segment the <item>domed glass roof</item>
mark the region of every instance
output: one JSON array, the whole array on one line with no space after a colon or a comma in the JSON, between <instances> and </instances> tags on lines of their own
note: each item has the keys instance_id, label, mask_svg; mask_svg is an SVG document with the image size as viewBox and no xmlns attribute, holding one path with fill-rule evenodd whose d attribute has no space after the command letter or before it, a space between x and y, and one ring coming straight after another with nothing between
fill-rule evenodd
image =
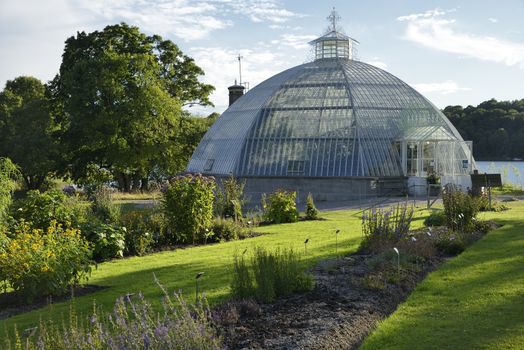
<instances>
[{"instance_id":1,"label":"domed glass roof","mask_svg":"<svg viewBox=\"0 0 524 350\"><path fill-rule=\"evenodd\" d=\"M422 154L428 152L420 142L430 140L434 142L443 141L432 149L431 154L440 154L453 161L445 164L448 169L441 168L442 173L465 173L467 169L461 162L465 159L471 159L470 153L458 132L441 112L419 93L398 78L383 70L347 56L351 50L346 48L340 49L338 41L332 55L326 55L324 47L334 40L331 32L311 43L316 46L317 60L281 72L258 85L231 105L207 132L194 153L187 168L188 172L199 172L218 175L231 175L243 177L260 176L342 177L359 176L403 176L409 174L410 160L406 160L407 141L418 142L419 154L417 160L427 158ZM355 40L339 34L337 40L346 40L351 45L356 44ZM445 144L458 141L462 145Z\"/></svg>"},{"instance_id":2,"label":"domed glass roof","mask_svg":"<svg viewBox=\"0 0 524 350\"><path fill-rule=\"evenodd\" d=\"M221 115L206 134L190 160L187 171L227 175L245 176L403 176L400 152L395 142L425 132L430 140L462 140L459 134L443 114L419 93L396 77L383 70L362 62L341 58L318 60L292 68L270 78L249 91Z\"/></svg>"}]
</instances>

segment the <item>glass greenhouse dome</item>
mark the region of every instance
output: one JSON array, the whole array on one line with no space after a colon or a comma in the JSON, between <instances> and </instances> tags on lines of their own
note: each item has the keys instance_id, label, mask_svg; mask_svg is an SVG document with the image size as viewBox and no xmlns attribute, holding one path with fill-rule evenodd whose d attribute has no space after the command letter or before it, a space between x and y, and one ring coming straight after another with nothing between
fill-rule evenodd
<instances>
[{"instance_id":1,"label":"glass greenhouse dome","mask_svg":"<svg viewBox=\"0 0 524 350\"><path fill-rule=\"evenodd\" d=\"M315 182L305 180L330 179L329 184L336 186L335 179L352 179L339 186L347 191L371 193L380 180L397 180L399 189L407 190L409 177L423 178L434 173L449 182L464 184L475 165L471 153L472 142L465 142L447 118L431 103L418 92L392 74L366 63L352 59L357 41L337 31L334 21L327 34L311 42L314 47L315 60L289 69L266 80L233 103L217 120L204 137L191 158L187 171L249 179L260 182L260 186L253 184L254 191L262 193L269 185L299 189L301 183L312 188L301 191L315 192ZM354 185L360 178L366 185Z\"/></svg>"}]
</instances>

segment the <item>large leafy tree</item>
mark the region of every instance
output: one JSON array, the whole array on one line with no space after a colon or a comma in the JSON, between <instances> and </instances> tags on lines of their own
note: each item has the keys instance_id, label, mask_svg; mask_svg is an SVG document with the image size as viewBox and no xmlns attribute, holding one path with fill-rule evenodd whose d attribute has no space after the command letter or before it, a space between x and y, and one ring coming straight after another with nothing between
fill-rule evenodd
<instances>
[{"instance_id":1,"label":"large leafy tree","mask_svg":"<svg viewBox=\"0 0 524 350\"><path fill-rule=\"evenodd\" d=\"M192 59L182 53L175 44L158 36L146 36L136 27L120 24L106 27L103 31L89 33L81 32L67 40L59 73L51 84L54 103L63 127L62 142L66 147L71 175L75 179L84 179L93 165L113 173L122 190L128 191L132 188L146 187L150 173L159 163L163 164L176 155L180 136L180 121L183 104L210 104L209 95L214 87L199 82L198 77L204 73Z\"/></svg>"},{"instance_id":2,"label":"large leafy tree","mask_svg":"<svg viewBox=\"0 0 524 350\"><path fill-rule=\"evenodd\" d=\"M8 157L19 166L27 189L39 189L43 184L48 176L54 172L59 158L59 152L55 136L57 127L51 116L45 93L45 86L37 79L33 77L21 76L7 82L5 88L0 94L0 157Z\"/></svg>"}]
</instances>

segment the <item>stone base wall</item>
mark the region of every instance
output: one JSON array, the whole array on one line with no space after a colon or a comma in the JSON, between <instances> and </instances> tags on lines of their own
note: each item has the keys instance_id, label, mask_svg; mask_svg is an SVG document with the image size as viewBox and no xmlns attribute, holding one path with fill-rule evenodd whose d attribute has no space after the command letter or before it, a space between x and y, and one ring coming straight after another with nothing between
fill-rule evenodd
<instances>
[{"instance_id":1,"label":"stone base wall","mask_svg":"<svg viewBox=\"0 0 524 350\"><path fill-rule=\"evenodd\" d=\"M403 177L380 178L370 177L347 177L315 178L293 177L250 177L238 179L246 182L244 192L251 205L256 205L259 203L263 193L268 194L278 189L292 190L297 192L297 203L305 203L308 193L312 194L315 201L338 201L361 200L375 197L394 196L401 196L406 194L407 188L407 178Z\"/></svg>"}]
</instances>

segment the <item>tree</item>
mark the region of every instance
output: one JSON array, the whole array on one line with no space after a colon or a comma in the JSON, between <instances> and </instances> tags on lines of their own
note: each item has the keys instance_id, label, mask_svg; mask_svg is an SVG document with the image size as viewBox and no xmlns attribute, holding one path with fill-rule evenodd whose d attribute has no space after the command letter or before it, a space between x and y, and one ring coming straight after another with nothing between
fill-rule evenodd
<instances>
[{"instance_id":1,"label":"tree","mask_svg":"<svg viewBox=\"0 0 524 350\"><path fill-rule=\"evenodd\" d=\"M523 158L523 146L522 135L524 135L524 100L508 101L498 101L494 99L483 102L476 107L470 106L463 108L459 106L448 106L443 111L464 138L468 140L472 140L474 144L473 148L474 158L487 160L504 159Z\"/></svg>"},{"instance_id":2,"label":"tree","mask_svg":"<svg viewBox=\"0 0 524 350\"><path fill-rule=\"evenodd\" d=\"M21 76L7 82L5 88L0 94L0 156L9 158L20 167L25 186L29 189L39 189L45 181L48 176L54 172L59 156L58 146L54 135L57 127L53 120L49 111L48 101L45 95L45 86L37 79L33 77Z\"/></svg>"},{"instance_id":3,"label":"tree","mask_svg":"<svg viewBox=\"0 0 524 350\"><path fill-rule=\"evenodd\" d=\"M214 87L199 82L198 77L204 73L192 59L182 54L176 45L157 36L147 36L134 27L123 24L108 26L102 31L97 31L87 34L83 32L67 39L59 74L52 83L53 99L64 126L62 141L68 153L69 169L73 178L77 180L86 177L87 170L94 165L102 169L109 169L114 175L121 190L146 189L149 176L158 163L177 155L174 148L180 138L181 108L184 104L210 104L208 97Z\"/></svg>"}]
</instances>

